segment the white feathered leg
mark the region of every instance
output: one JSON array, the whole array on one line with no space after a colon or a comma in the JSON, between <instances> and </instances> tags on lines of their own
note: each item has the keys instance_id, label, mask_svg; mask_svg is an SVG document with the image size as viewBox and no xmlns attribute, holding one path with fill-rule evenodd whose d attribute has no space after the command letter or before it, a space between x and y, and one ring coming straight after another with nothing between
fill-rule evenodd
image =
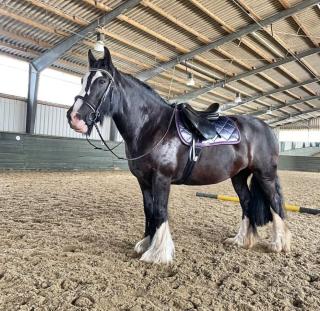
<instances>
[{"instance_id":1,"label":"white feathered leg","mask_svg":"<svg viewBox=\"0 0 320 311\"><path fill-rule=\"evenodd\" d=\"M161 264L159 263L167 264L171 263L174 257L174 244L171 235L168 222L167 220L166 222L162 223L160 227L157 229L150 246L147 251L145 251L140 260L150 263L154 263Z\"/></svg>"},{"instance_id":2,"label":"white feathered leg","mask_svg":"<svg viewBox=\"0 0 320 311\"><path fill-rule=\"evenodd\" d=\"M270 247L272 251L277 252L282 252L280 251L288 252L290 251L291 243L291 234L286 224L282 218L276 213L271 209L272 214L273 218L273 224L272 241Z\"/></svg>"},{"instance_id":3,"label":"white feathered leg","mask_svg":"<svg viewBox=\"0 0 320 311\"><path fill-rule=\"evenodd\" d=\"M257 237L257 233L254 231L252 226L250 225L249 218L245 216L242 221L240 225L239 231L235 237L233 238L229 238L225 240L225 243L234 244L241 247L249 248L253 247L256 241Z\"/></svg>"}]
</instances>

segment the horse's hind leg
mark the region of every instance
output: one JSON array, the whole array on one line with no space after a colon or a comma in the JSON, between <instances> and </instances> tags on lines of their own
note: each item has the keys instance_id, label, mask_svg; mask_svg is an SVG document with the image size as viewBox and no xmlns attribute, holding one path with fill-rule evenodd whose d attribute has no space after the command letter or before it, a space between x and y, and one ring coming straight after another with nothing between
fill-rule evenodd
<instances>
[{"instance_id":1,"label":"horse's hind leg","mask_svg":"<svg viewBox=\"0 0 320 311\"><path fill-rule=\"evenodd\" d=\"M284 203L283 196L281 190L279 179L276 173L274 174L265 176L258 174L258 179L261 186L270 203L273 225L272 241L270 247L272 251L277 252L282 252L280 251L289 252L290 250L291 234L287 225L284 220L285 216L284 209Z\"/></svg>"},{"instance_id":2,"label":"horse's hind leg","mask_svg":"<svg viewBox=\"0 0 320 311\"><path fill-rule=\"evenodd\" d=\"M232 179L232 183L235 190L239 198L242 209L242 219L239 231L235 237L225 240L226 243L236 244L236 245L247 248L251 248L255 243L257 236L256 228L250 223L248 211L249 211L250 197L251 199L250 191L247 182L248 177L251 173L247 170L243 170L236 175Z\"/></svg>"}]
</instances>

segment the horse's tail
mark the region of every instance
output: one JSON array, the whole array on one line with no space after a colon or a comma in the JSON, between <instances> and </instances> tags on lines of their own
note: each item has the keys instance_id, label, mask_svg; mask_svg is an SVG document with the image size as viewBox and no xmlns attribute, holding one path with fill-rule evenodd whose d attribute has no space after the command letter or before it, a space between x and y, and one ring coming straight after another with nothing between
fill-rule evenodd
<instances>
[{"instance_id":1,"label":"horse's tail","mask_svg":"<svg viewBox=\"0 0 320 311\"><path fill-rule=\"evenodd\" d=\"M251 225L255 228L258 226L262 226L273 220L272 219L272 214L270 208L270 202L267 197L259 183L259 181L255 175L253 175L251 181L250 186L250 190L251 196L248 211L248 215ZM279 182L278 183L279 186Z\"/></svg>"},{"instance_id":2,"label":"horse's tail","mask_svg":"<svg viewBox=\"0 0 320 311\"><path fill-rule=\"evenodd\" d=\"M280 183L280 181L278 176L277 174L275 181L275 191L276 189L275 197L277 204L275 212L283 219L285 218L284 205L285 205L284 200L284 199L281 188Z\"/></svg>"}]
</instances>

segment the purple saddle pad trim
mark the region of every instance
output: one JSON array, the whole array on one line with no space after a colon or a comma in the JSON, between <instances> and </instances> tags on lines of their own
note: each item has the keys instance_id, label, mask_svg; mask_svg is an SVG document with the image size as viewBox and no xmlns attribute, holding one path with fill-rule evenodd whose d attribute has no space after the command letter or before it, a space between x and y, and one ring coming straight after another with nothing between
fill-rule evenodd
<instances>
[{"instance_id":1,"label":"purple saddle pad trim","mask_svg":"<svg viewBox=\"0 0 320 311\"><path fill-rule=\"evenodd\" d=\"M207 147L217 145L221 145L238 144L241 140L240 132L235 123L232 119L226 116L220 116L218 120L214 121L215 126L218 134L217 137L208 140L204 139L196 142L196 147ZM175 120L178 133L181 140L184 144L190 146L192 143L192 133L186 128L181 120L180 113L182 111L176 110Z\"/></svg>"}]
</instances>

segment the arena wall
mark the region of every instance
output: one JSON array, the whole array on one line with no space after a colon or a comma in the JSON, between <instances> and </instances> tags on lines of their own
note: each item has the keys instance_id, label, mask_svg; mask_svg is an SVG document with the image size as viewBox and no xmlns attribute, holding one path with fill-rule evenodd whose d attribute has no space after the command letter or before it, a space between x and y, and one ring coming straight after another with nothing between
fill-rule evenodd
<instances>
[{"instance_id":1,"label":"arena wall","mask_svg":"<svg viewBox=\"0 0 320 311\"><path fill-rule=\"evenodd\" d=\"M36 135L30 135L18 133L12 133L0 132L0 169L16 169L25 170L32 169L59 170L99 170L128 169L127 161L118 160L107 152L95 150L83 139ZM279 169L286 170L320 172L320 157L288 156L280 156ZM117 154L124 156L124 144L121 144L116 150ZM101 146L101 142L97 140L93 142L98 146ZM110 141L110 146L115 146L116 143Z\"/></svg>"},{"instance_id":2,"label":"arena wall","mask_svg":"<svg viewBox=\"0 0 320 311\"><path fill-rule=\"evenodd\" d=\"M111 153L95 150L84 139L56 137L52 136L30 135L18 133L10 133L0 132L0 169L31 170L100 170L128 169L127 161L121 161L110 155ZM124 156L124 147L123 144L115 150L120 156ZM116 142L109 142L111 148L115 146ZM93 141L97 146L101 146L100 141Z\"/></svg>"},{"instance_id":3,"label":"arena wall","mask_svg":"<svg viewBox=\"0 0 320 311\"><path fill-rule=\"evenodd\" d=\"M35 128L35 134L40 135L56 136L63 137L84 139L84 136L72 130L66 121L66 113L69 107L40 101L37 106L37 110ZM26 123L26 119L27 103L25 98L3 94L0 94L0 132L10 132L25 133ZM106 118L101 130L102 135L108 140L110 136L110 118ZM99 139L98 135L94 129L92 136L93 139Z\"/></svg>"}]
</instances>

